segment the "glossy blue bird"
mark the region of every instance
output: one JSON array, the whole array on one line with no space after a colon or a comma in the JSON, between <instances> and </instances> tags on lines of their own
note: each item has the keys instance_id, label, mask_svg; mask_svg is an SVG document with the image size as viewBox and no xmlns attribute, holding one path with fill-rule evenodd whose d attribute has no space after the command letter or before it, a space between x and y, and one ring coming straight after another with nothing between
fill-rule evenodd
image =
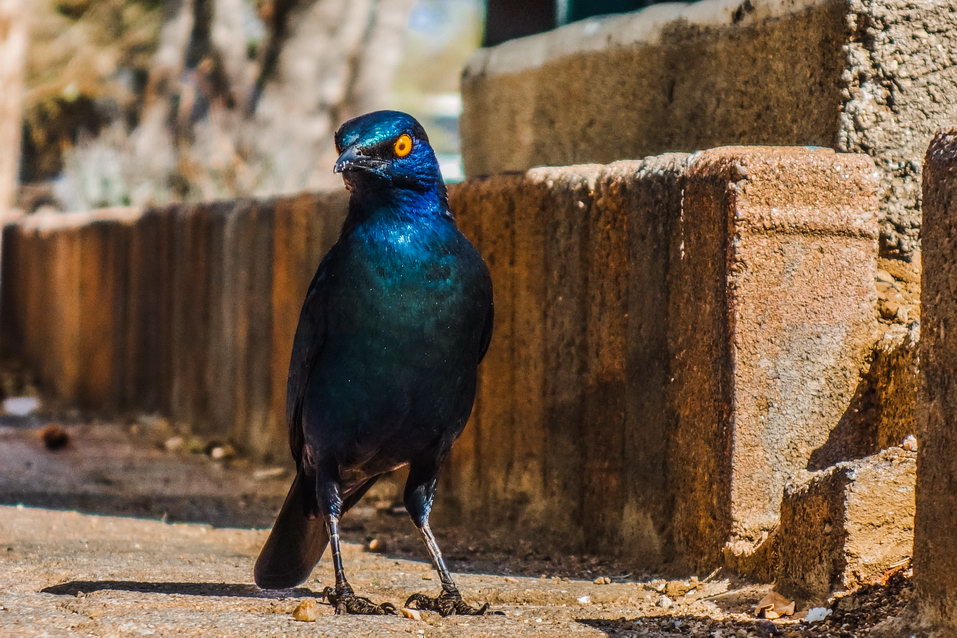
<instances>
[{"instance_id":1,"label":"glossy blue bird","mask_svg":"<svg viewBox=\"0 0 957 638\"><path fill-rule=\"evenodd\" d=\"M377 604L355 594L346 579L339 544L339 520L381 476L404 465L410 465L403 501L441 578L442 591L436 598L416 593L405 604L448 614L482 614L487 610L465 604L449 573L428 523L439 470L469 418L475 394L477 368L488 347L492 333L493 313L491 280L483 259L455 224L438 164L423 127L412 116L396 111L378 111L345 122L334 136L339 158L334 166L351 192L349 210L338 241L320 263L303 303L290 361L286 406L291 448L298 472L255 567L255 581L262 588L289 588L305 581L329 543L337 582L324 593L339 613L395 613L391 603Z\"/></svg>"}]
</instances>

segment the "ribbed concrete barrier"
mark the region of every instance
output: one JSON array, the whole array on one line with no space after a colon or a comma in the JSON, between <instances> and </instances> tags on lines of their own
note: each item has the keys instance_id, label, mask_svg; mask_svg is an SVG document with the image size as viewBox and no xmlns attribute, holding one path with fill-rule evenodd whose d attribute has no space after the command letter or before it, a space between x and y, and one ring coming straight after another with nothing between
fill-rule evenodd
<instances>
[{"instance_id":1,"label":"ribbed concrete barrier","mask_svg":"<svg viewBox=\"0 0 957 638\"><path fill-rule=\"evenodd\" d=\"M497 329L481 377L473 420L454 450L445 475L437 514L526 537L547 539L560 548L624 556L636 564L707 567L754 554L777 522L785 483L823 448L853 401L876 330L876 187L871 159L824 150L734 147L613 164L540 169L466 182L451 189L451 202L461 225L489 261L495 287ZM35 369L45 389L89 409L157 411L208 436L225 437L258 456L287 459L283 413L287 359L302 297L320 256L336 237L344 210L345 191L319 196L34 217L5 227L3 242L2 346Z\"/></svg>"},{"instance_id":2,"label":"ribbed concrete barrier","mask_svg":"<svg viewBox=\"0 0 957 638\"><path fill-rule=\"evenodd\" d=\"M928 0L704 0L691 3L658 4L630 14L585 20L546 33L515 40L475 53L464 72L462 130L465 170L470 176L542 166L639 158L668 151L694 151L727 144L816 145L871 155L882 176L880 187L882 235L885 247L911 253L917 245L919 232L920 167L924 150L936 130L952 121L952 105L957 98L957 17L951 3Z\"/></svg>"},{"instance_id":3,"label":"ribbed concrete barrier","mask_svg":"<svg viewBox=\"0 0 957 638\"><path fill-rule=\"evenodd\" d=\"M850 405L868 349L876 338L875 269L877 200L872 163L867 157L791 148L723 148L692 156L669 156L597 166L534 169L526 173L473 180L455 192L462 228L479 243L489 262L496 288L496 334L484 368L473 422L454 451L444 493L450 513L485 526L501 527L571 548L625 555L645 565L672 562L704 567L753 555L776 524L785 483L822 448Z\"/></svg>"},{"instance_id":4,"label":"ribbed concrete barrier","mask_svg":"<svg viewBox=\"0 0 957 638\"><path fill-rule=\"evenodd\" d=\"M288 357L302 299L319 259L335 240L345 211L345 192L325 195L188 205L141 211L129 209L29 216L4 228L0 345L5 353L19 358L33 370L42 386L63 402L94 410L157 412L204 435L230 439L259 457L287 459L283 405Z\"/></svg>"}]
</instances>

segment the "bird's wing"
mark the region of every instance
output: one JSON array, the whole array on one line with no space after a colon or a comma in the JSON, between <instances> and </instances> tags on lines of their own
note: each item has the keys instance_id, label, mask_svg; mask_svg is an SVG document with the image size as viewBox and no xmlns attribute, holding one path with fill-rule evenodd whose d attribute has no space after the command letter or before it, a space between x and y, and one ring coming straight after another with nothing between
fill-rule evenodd
<instances>
[{"instance_id":1,"label":"bird's wing","mask_svg":"<svg viewBox=\"0 0 957 638\"><path fill-rule=\"evenodd\" d=\"M326 255L320 264L309 287L301 311L291 353L287 385L286 412L290 446L295 461L300 467L304 437L301 419L303 402L308 384L309 377L325 340L326 333L325 312L328 277L327 271L334 249Z\"/></svg>"}]
</instances>

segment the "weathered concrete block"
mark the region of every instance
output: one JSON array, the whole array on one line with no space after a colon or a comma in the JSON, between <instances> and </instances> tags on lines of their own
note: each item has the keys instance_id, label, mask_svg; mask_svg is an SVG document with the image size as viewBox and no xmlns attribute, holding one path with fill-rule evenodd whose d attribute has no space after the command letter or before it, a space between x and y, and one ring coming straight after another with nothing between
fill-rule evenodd
<instances>
[{"instance_id":1,"label":"weathered concrete block","mask_svg":"<svg viewBox=\"0 0 957 638\"><path fill-rule=\"evenodd\" d=\"M443 494L455 514L551 537L567 546L589 549L624 554L642 563L718 564L727 543L735 554L752 552L776 522L784 484L827 439L854 395L864 357L875 336L876 195L870 159L802 149L726 148L692 157L672 156L609 165L535 169L525 174L474 180L452 189L452 202L462 226L488 259L496 289L496 336L482 370L474 420L454 452Z\"/></svg>"},{"instance_id":2,"label":"weathered concrete block","mask_svg":"<svg viewBox=\"0 0 957 638\"><path fill-rule=\"evenodd\" d=\"M127 270L128 287L126 314L127 319L124 329L125 376L121 404L122 409L169 415L172 380L172 363L171 343L173 295L174 216L166 209L149 209L142 214L131 234Z\"/></svg>"},{"instance_id":3,"label":"weathered concrete block","mask_svg":"<svg viewBox=\"0 0 957 638\"><path fill-rule=\"evenodd\" d=\"M640 385L650 379L659 388L667 377L663 337L635 343L628 336L634 325L652 337L656 326L663 327L667 282L655 276L666 272L668 233L680 210L680 180L686 157L674 156L611 165L536 169L525 175L503 175L453 187L450 197L462 228L479 247L492 270L496 299L496 332L480 378L480 387L472 421L454 448L441 493L446 505L438 512L477 521L500 521L505 528L543 534L564 547L589 547L597 551L644 557L646 563L660 562L665 548L666 515L660 492L649 486L664 481L665 450L669 427L667 409L639 410L656 405L664 409L660 394L640 392ZM663 311L644 323L650 306ZM665 243L665 252L648 249Z\"/></svg>"},{"instance_id":4,"label":"weathered concrete block","mask_svg":"<svg viewBox=\"0 0 957 638\"><path fill-rule=\"evenodd\" d=\"M888 570L909 558L913 549L913 528L915 503L916 453L897 448L891 448L876 455L853 461L840 463L826 470L797 475L786 488L781 510L780 528L776 534L775 549L777 559L776 590L805 604L821 605L831 593L850 589L876 580Z\"/></svg>"},{"instance_id":5,"label":"weathered concrete block","mask_svg":"<svg viewBox=\"0 0 957 638\"><path fill-rule=\"evenodd\" d=\"M323 256L336 241L347 209L348 194L344 189L318 194L276 199L273 213L272 250L271 314L270 323L271 333L270 382L268 423L266 427L269 434L258 451L261 455L277 460L288 459L287 428L285 416L286 384L291 349L302 303L311 280Z\"/></svg>"},{"instance_id":6,"label":"weathered concrete block","mask_svg":"<svg viewBox=\"0 0 957 638\"><path fill-rule=\"evenodd\" d=\"M957 322L957 130L948 130L937 135L928 149L924 169L923 205L924 209L923 243L922 316L920 355L923 395L920 407L917 501L914 552L914 575L917 609L920 618L939 628L942 636L957 632L957 540L957 441L957 334Z\"/></svg>"},{"instance_id":7,"label":"weathered concrete block","mask_svg":"<svg viewBox=\"0 0 957 638\"><path fill-rule=\"evenodd\" d=\"M886 247L912 251L918 238L920 159L933 132L950 120L949 106L957 97L957 18L949 3L930 0L804 0L786 3L775 0L705 0L693 3L656 5L631 14L585 20L547 33L515 40L475 53L464 72L462 129L465 167L469 176L527 169L539 165L561 165L635 158L671 151L691 151L732 144L815 145L871 155L881 173L882 230Z\"/></svg>"},{"instance_id":8,"label":"weathered concrete block","mask_svg":"<svg viewBox=\"0 0 957 638\"><path fill-rule=\"evenodd\" d=\"M677 311L670 327L675 352L673 398L679 426L673 444L687 451L671 463L691 488L677 495L675 525L681 543L709 558L721 537L730 540L731 554L752 552L776 522L784 484L825 441L850 404L863 360L876 334L874 276L876 188L869 158L802 149L730 148L703 152L692 161L684 187L684 250L676 265L672 296ZM724 490L709 490L708 484L724 485Z\"/></svg>"}]
</instances>

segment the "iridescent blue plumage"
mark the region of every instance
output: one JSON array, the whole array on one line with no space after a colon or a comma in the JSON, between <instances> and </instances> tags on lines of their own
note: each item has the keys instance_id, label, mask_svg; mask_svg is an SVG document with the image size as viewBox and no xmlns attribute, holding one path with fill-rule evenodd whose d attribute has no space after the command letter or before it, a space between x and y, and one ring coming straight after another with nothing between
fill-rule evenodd
<instances>
[{"instance_id":1,"label":"iridescent blue plumage","mask_svg":"<svg viewBox=\"0 0 957 638\"><path fill-rule=\"evenodd\" d=\"M389 609L354 596L346 581L338 551L338 520L381 475L409 463L410 475L405 494L406 507L421 532L443 583L443 595L433 598L417 595L408 601L446 613L476 612L461 601L427 525L439 468L466 423L474 400L477 367L489 344L492 322L491 284L485 263L454 223L436 158L419 123L404 113L383 110L346 122L335 135L340 156L336 166L352 194L341 236L319 266L304 303L293 347L287 394L287 412L291 448L299 471L272 533L256 564L256 582L264 587L291 587L305 580L331 539L337 584L328 593L340 612L381 613Z\"/></svg>"}]
</instances>

